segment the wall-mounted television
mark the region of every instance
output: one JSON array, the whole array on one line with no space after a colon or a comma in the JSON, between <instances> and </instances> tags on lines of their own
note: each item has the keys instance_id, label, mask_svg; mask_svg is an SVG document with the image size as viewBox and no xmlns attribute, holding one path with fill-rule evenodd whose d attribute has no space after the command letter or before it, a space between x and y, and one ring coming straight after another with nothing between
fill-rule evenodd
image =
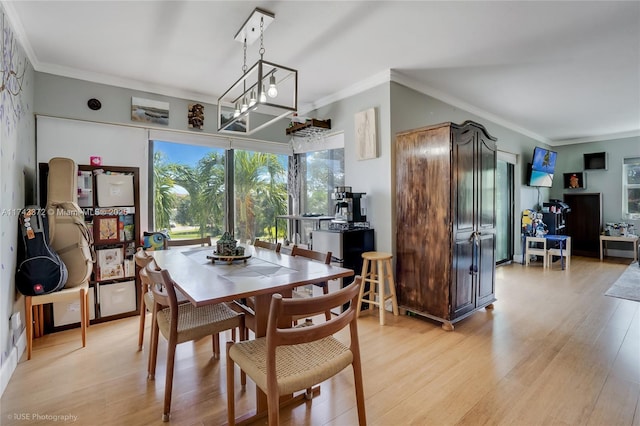
<instances>
[{"instance_id":1,"label":"wall-mounted television","mask_svg":"<svg viewBox=\"0 0 640 426\"><path fill-rule=\"evenodd\" d=\"M540 187L551 187L553 182L557 153L540 147L535 147L530 170L530 175L528 183L529 186Z\"/></svg>"}]
</instances>

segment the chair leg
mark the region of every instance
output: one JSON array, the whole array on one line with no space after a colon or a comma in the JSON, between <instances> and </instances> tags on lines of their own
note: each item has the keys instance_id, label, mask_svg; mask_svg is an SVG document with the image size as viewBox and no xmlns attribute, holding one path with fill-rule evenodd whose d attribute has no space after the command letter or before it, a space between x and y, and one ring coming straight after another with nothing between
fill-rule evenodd
<instances>
[{"instance_id":1,"label":"chair leg","mask_svg":"<svg viewBox=\"0 0 640 426\"><path fill-rule=\"evenodd\" d=\"M248 329L246 326L246 318L243 314L240 318L238 326L238 331L240 335L240 340L248 340ZM243 389L246 387L246 375L245 371L241 369L240 371L241 373L241 385ZM243 330L247 330L244 333ZM227 350L228 352L228 348L227 346Z\"/></svg>"},{"instance_id":2,"label":"chair leg","mask_svg":"<svg viewBox=\"0 0 640 426\"><path fill-rule=\"evenodd\" d=\"M354 375L354 381L356 396L359 426L366 426L366 416L365 403L363 381L360 358L359 355L354 357L352 364Z\"/></svg>"},{"instance_id":3,"label":"chair leg","mask_svg":"<svg viewBox=\"0 0 640 426\"><path fill-rule=\"evenodd\" d=\"M364 296L364 292L368 270L368 266L369 262L367 258L363 260L362 274L362 278L356 310L356 316L357 318L360 314L362 303Z\"/></svg>"},{"instance_id":4,"label":"chair leg","mask_svg":"<svg viewBox=\"0 0 640 426\"><path fill-rule=\"evenodd\" d=\"M375 306L376 298L376 293L380 299L379 272L377 269L377 263L379 262L375 261L370 261L370 280L371 278L370 286L368 294L368 298L369 302L368 304L370 308L370 313L373 313L373 306ZM377 306L380 308L380 305Z\"/></svg>"},{"instance_id":5,"label":"chair leg","mask_svg":"<svg viewBox=\"0 0 640 426\"><path fill-rule=\"evenodd\" d=\"M212 335L212 339L213 355L214 359L219 359L220 357L220 342L219 333L214 333L216 334Z\"/></svg>"},{"instance_id":6,"label":"chair leg","mask_svg":"<svg viewBox=\"0 0 640 426\"><path fill-rule=\"evenodd\" d=\"M385 315L386 311L385 306L386 292L385 285L384 266L383 261L379 260L372 263L377 266L374 266L374 270L376 271L376 276L378 288L379 314L379 321L380 325L385 325ZM370 298L373 297L375 298L375 295L370 295Z\"/></svg>"},{"instance_id":7,"label":"chair leg","mask_svg":"<svg viewBox=\"0 0 640 426\"><path fill-rule=\"evenodd\" d=\"M82 346L86 348L86 335L87 317L86 312L88 309L88 294L84 289L80 289L80 312L81 326Z\"/></svg>"},{"instance_id":8,"label":"chair leg","mask_svg":"<svg viewBox=\"0 0 640 426\"><path fill-rule=\"evenodd\" d=\"M90 326L90 315L89 296L89 292L88 292L85 294L86 300L85 316L86 322L86 328L88 329ZM91 288L89 291L92 291Z\"/></svg>"},{"instance_id":9,"label":"chair leg","mask_svg":"<svg viewBox=\"0 0 640 426\"><path fill-rule=\"evenodd\" d=\"M231 358L229 354L230 347L234 344L231 342L227 342L226 347L226 355L227 377L227 406L228 424L231 426L235 425L235 398L234 379L235 381L234 372L234 362Z\"/></svg>"},{"instance_id":10,"label":"chair leg","mask_svg":"<svg viewBox=\"0 0 640 426\"><path fill-rule=\"evenodd\" d=\"M155 307L152 313L152 329L150 347L149 353L148 374L148 379L152 381L155 377L155 371L156 367L159 329L156 319Z\"/></svg>"},{"instance_id":11,"label":"chair leg","mask_svg":"<svg viewBox=\"0 0 640 426\"><path fill-rule=\"evenodd\" d=\"M27 360L31 359L32 352L33 330L34 325L33 322L33 311L32 300L31 296L25 296L25 313L26 319L27 341Z\"/></svg>"},{"instance_id":12,"label":"chair leg","mask_svg":"<svg viewBox=\"0 0 640 426\"><path fill-rule=\"evenodd\" d=\"M139 345L138 351L142 351L143 348L144 332L146 317L146 305L144 301L144 295L143 295L139 313L140 317L139 322L139 332L138 347Z\"/></svg>"},{"instance_id":13,"label":"chair leg","mask_svg":"<svg viewBox=\"0 0 640 426\"><path fill-rule=\"evenodd\" d=\"M389 288L390 294L392 298L392 308L394 316L398 316L399 314L395 285L393 274L392 264L390 259L385 261L387 274L387 283L389 284Z\"/></svg>"},{"instance_id":14,"label":"chair leg","mask_svg":"<svg viewBox=\"0 0 640 426\"><path fill-rule=\"evenodd\" d=\"M168 348L166 366L166 378L165 385L164 406L162 419L164 423L165 422L169 421L170 415L170 411L172 392L172 385L175 359L176 345L175 337L172 337L168 343Z\"/></svg>"},{"instance_id":15,"label":"chair leg","mask_svg":"<svg viewBox=\"0 0 640 426\"><path fill-rule=\"evenodd\" d=\"M267 400L268 422L269 426L279 426L279 393L276 387L274 392L267 391Z\"/></svg>"},{"instance_id":16,"label":"chair leg","mask_svg":"<svg viewBox=\"0 0 640 426\"><path fill-rule=\"evenodd\" d=\"M324 296L325 294L326 296L329 292L328 286L328 282L325 282L323 286L322 287ZM329 311L325 311L325 317L326 321L329 321L331 318L331 312L328 310Z\"/></svg>"},{"instance_id":17,"label":"chair leg","mask_svg":"<svg viewBox=\"0 0 640 426\"><path fill-rule=\"evenodd\" d=\"M37 319L36 321L38 329L37 337L41 337L44 336L44 309L43 311L44 306L42 305L37 305L36 309L37 311Z\"/></svg>"}]
</instances>

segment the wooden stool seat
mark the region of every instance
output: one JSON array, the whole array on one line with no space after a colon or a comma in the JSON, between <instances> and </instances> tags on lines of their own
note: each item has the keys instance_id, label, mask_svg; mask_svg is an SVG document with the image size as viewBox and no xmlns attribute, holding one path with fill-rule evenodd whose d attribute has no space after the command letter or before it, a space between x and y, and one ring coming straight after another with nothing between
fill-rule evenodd
<instances>
[{"instance_id":1,"label":"wooden stool seat","mask_svg":"<svg viewBox=\"0 0 640 426\"><path fill-rule=\"evenodd\" d=\"M360 314L362 303L378 306L379 310L380 325L385 325L385 304L386 300L391 299L393 312L395 316L399 315L391 261L392 257L392 253L378 252L374 251L363 253L362 283L359 294L357 310L357 315ZM386 294L386 282L389 287L389 292ZM367 283L370 283L367 290ZM363 298L368 295L367 299Z\"/></svg>"}]
</instances>

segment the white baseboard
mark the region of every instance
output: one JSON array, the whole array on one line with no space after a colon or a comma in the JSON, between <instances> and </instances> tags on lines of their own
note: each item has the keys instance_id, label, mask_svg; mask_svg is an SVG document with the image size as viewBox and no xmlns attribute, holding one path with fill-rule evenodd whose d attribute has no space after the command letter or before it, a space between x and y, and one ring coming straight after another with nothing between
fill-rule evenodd
<instances>
[{"instance_id":1,"label":"white baseboard","mask_svg":"<svg viewBox=\"0 0 640 426\"><path fill-rule=\"evenodd\" d=\"M26 349L26 329L23 329L22 333L13 347L9 355L3 364L0 370L0 397L1 397L9 382L17 366L18 361Z\"/></svg>"},{"instance_id":2,"label":"white baseboard","mask_svg":"<svg viewBox=\"0 0 640 426\"><path fill-rule=\"evenodd\" d=\"M611 257L629 258L633 259L634 253L633 249L627 250L611 249L607 249L606 252L606 256Z\"/></svg>"}]
</instances>

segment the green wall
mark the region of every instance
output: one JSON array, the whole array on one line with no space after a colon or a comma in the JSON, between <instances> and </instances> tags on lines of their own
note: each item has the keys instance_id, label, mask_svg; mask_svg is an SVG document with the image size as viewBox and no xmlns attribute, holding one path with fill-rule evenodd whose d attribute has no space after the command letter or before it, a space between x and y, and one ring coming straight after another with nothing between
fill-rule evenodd
<instances>
[{"instance_id":1,"label":"green wall","mask_svg":"<svg viewBox=\"0 0 640 426\"><path fill-rule=\"evenodd\" d=\"M624 219L622 217L622 166L625 158L640 157L640 137L625 138L595 142L567 145L552 148L558 152L555 177L551 194L553 198L562 199L563 193L573 192L602 193L603 224L607 222L626 222L634 224L636 234L640 234L640 221ZM584 168L584 154L605 152L607 159L607 170L590 170L585 172L586 189L563 189L563 173L582 172Z\"/></svg>"}]
</instances>

